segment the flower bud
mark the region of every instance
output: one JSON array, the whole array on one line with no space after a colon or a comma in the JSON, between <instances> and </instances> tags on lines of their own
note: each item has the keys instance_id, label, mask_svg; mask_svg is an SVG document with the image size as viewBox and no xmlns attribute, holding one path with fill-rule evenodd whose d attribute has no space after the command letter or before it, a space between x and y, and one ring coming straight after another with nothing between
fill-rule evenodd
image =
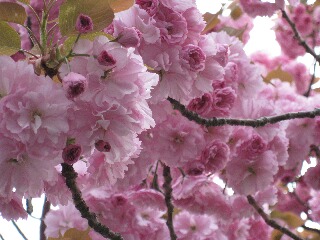
<instances>
[{"instance_id":1,"label":"flower bud","mask_svg":"<svg viewBox=\"0 0 320 240\"><path fill-rule=\"evenodd\" d=\"M82 14L80 14L77 19L75 29L80 33L87 33L93 30L93 24L92 20L89 16Z\"/></svg>"},{"instance_id":2,"label":"flower bud","mask_svg":"<svg viewBox=\"0 0 320 240\"><path fill-rule=\"evenodd\" d=\"M82 75L77 73L71 72L66 76L64 77L62 82L63 84L63 88L65 89L67 98L70 99L72 99L78 96L82 93L84 92L87 87L88 83L86 78Z\"/></svg>"},{"instance_id":3,"label":"flower bud","mask_svg":"<svg viewBox=\"0 0 320 240\"><path fill-rule=\"evenodd\" d=\"M102 65L108 67L112 66L116 64L116 61L107 51L103 50L97 57L97 59L100 65Z\"/></svg>"},{"instance_id":4,"label":"flower bud","mask_svg":"<svg viewBox=\"0 0 320 240\"><path fill-rule=\"evenodd\" d=\"M110 152L111 148L111 145L107 142L102 140L98 140L95 144L95 147L98 151L103 152Z\"/></svg>"},{"instance_id":5,"label":"flower bud","mask_svg":"<svg viewBox=\"0 0 320 240\"><path fill-rule=\"evenodd\" d=\"M76 144L70 144L64 148L62 153L62 157L65 163L71 165L77 162L79 159L81 155L82 149L80 145Z\"/></svg>"}]
</instances>

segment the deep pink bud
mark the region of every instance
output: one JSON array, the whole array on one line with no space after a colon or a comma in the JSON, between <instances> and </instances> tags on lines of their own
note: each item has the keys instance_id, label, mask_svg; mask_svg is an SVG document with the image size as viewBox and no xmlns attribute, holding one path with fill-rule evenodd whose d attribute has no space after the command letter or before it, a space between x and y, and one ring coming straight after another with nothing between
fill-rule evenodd
<instances>
[{"instance_id":1,"label":"deep pink bud","mask_svg":"<svg viewBox=\"0 0 320 240\"><path fill-rule=\"evenodd\" d=\"M95 147L98 151L103 152L110 152L111 148L111 145L107 142L102 140L98 140L95 144Z\"/></svg>"},{"instance_id":2,"label":"deep pink bud","mask_svg":"<svg viewBox=\"0 0 320 240\"><path fill-rule=\"evenodd\" d=\"M76 144L70 144L64 148L62 153L62 157L65 163L71 165L78 161L81 155L82 149L80 145Z\"/></svg>"},{"instance_id":3,"label":"deep pink bud","mask_svg":"<svg viewBox=\"0 0 320 240\"><path fill-rule=\"evenodd\" d=\"M87 79L82 75L77 73L71 72L66 76L64 77L62 82L63 84L63 88L65 89L67 98L72 99L78 96L82 93L84 92L88 85Z\"/></svg>"},{"instance_id":4,"label":"deep pink bud","mask_svg":"<svg viewBox=\"0 0 320 240\"><path fill-rule=\"evenodd\" d=\"M97 57L97 59L99 63L100 64L104 66L107 66L108 67L116 64L116 60L106 51L105 50L101 52Z\"/></svg>"},{"instance_id":5,"label":"deep pink bud","mask_svg":"<svg viewBox=\"0 0 320 240\"><path fill-rule=\"evenodd\" d=\"M75 29L80 33L87 33L93 30L93 24L92 20L89 16L82 14L80 14L77 19Z\"/></svg>"}]
</instances>

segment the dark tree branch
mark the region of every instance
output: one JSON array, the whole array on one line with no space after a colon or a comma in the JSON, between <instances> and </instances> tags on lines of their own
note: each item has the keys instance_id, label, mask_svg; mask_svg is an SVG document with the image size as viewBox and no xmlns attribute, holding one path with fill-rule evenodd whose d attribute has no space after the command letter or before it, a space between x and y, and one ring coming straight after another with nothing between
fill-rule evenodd
<instances>
[{"instance_id":1,"label":"dark tree branch","mask_svg":"<svg viewBox=\"0 0 320 240\"><path fill-rule=\"evenodd\" d=\"M281 10L283 18L287 21L294 33L294 36L298 42L298 44L302 46L305 50L305 51L313 56L316 60L316 61L320 63L320 56L316 54L312 48L307 44L305 40L302 39L294 24L285 11L286 10Z\"/></svg>"},{"instance_id":2,"label":"dark tree branch","mask_svg":"<svg viewBox=\"0 0 320 240\"><path fill-rule=\"evenodd\" d=\"M1 234L0 233L0 238L1 240L5 240Z\"/></svg>"},{"instance_id":3,"label":"dark tree branch","mask_svg":"<svg viewBox=\"0 0 320 240\"><path fill-rule=\"evenodd\" d=\"M225 125L238 126L249 126L255 128L262 127L269 124L274 124L282 121L294 119L307 118L315 118L316 116L320 116L320 108L317 108L312 111L293 112L280 115L273 116L267 117L263 117L256 119L243 119L221 118L216 118L206 119L201 117L197 114L193 112L186 109L186 107L176 100L168 97L168 99L175 109L176 109L184 116L190 120L207 127L214 126L221 126Z\"/></svg>"},{"instance_id":4,"label":"dark tree branch","mask_svg":"<svg viewBox=\"0 0 320 240\"><path fill-rule=\"evenodd\" d=\"M303 239L296 235L288 229L279 225L276 221L269 219L268 215L264 212L262 208L258 206L258 205L254 198L250 195L249 196L248 194L247 199L250 205L252 205L254 208L258 213L264 220L268 225L275 229L279 230L279 231L295 240L303 240Z\"/></svg>"},{"instance_id":5,"label":"dark tree branch","mask_svg":"<svg viewBox=\"0 0 320 240\"><path fill-rule=\"evenodd\" d=\"M165 195L165 201L167 208L167 219L166 224L169 230L171 240L175 240L178 238L177 237L174 230L173 221L173 215L174 207L171 201L172 197L172 187L171 185L172 179L170 171L170 167L163 165L163 172L164 182L163 186Z\"/></svg>"},{"instance_id":6,"label":"dark tree branch","mask_svg":"<svg viewBox=\"0 0 320 240\"><path fill-rule=\"evenodd\" d=\"M112 231L107 227L103 225L98 221L96 216L94 213L90 212L89 208L83 199L82 196L81 192L76 184L77 173L75 172L73 167L70 165L63 163L61 163L62 167L62 174L65 178L67 187L70 189L75 206L81 214L82 217L88 220L88 223L90 227L107 239L116 240L123 240L123 239L120 234L116 233Z\"/></svg>"},{"instance_id":7,"label":"dark tree branch","mask_svg":"<svg viewBox=\"0 0 320 240\"><path fill-rule=\"evenodd\" d=\"M320 230L318 229L311 228L306 226L307 225L304 225L300 226L306 230L314 232L320 235Z\"/></svg>"},{"instance_id":8,"label":"dark tree branch","mask_svg":"<svg viewBox=\"0 0 320 240\"><path fill-rule=\"evenodd\" d=\"M26 211L30 216L33 212L32 198L28 198L27 200L26 198Z\"/></svg>"},{"instance_id":9,"label":"dark tree branch","mask_svg":"<svg viewBox=\"0 0 320 240\"><path fill-rule=\"evenodd\" d=\"M29 240L27 238L21 230L14 220L11 220L12 223L16 229L22 237L24 240Z\"/></svg>"},{"instance_id":10,"label":"dark tree branch","mask_svg":"<svg viewBox=\"0 0 320 240\"><path fill-rule=\"evenodd\" d=\"M46 226L44 220L45 216L46 216L50 209L51 204L50 203L47 199L46 195L44 201L44 202L42 210L41 220L40 227L40 240L46 240L45 232Z\"/></svg>"}]
</instances>

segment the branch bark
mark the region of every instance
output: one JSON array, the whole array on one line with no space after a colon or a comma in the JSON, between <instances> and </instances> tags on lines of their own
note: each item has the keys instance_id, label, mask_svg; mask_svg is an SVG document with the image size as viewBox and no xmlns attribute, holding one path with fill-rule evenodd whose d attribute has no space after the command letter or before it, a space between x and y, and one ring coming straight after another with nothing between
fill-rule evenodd
<instances>
[{"instance_id":1,"label":"branch bark","mask_svg":"<svg viewBox=\"0 0 320 240\"><path fill-rule=\"evenodd\" d=\"M269 219L268 215L264 212L262 208L258 206L258 205L254 198L250 195L249 196L248 194L247 199L250 205L252 205L258 213L264 220L268 225L275 229L279 230L279 231L295 240L303 240L303 239L296 235L288 229L279 225L276 221Z\"/></svg>"},{"instance_id":2,"label":"branch bark","mask_svg":"<svg viewBox=\"0 0 320 240\"><path fill-rule=\"evenodd\" d=\"M45 232L46 226L44 222L44 219L47 213L49 212L51 204L50 203L47 199L46 195L44 201L44 202L42 210L41 220L40 227L40 240L46 240Z\"/></svg>"},{"instance_id":3,"label":"branch bark","mask_svg":"<svg viewBox=\"0 0 320 240\"><path fill-rule=\"evenodd\" d=\"M320 56L316 54L312 48L307 44L305 40L303 40L295 26L295 25L289 17L285 10L281 10L283 18L287 21L294 33L294 36L297 40L299 45L301 45L305 50L305 51L313 56L320 65Z\"/></svg>"},{"instance_id":4,"label":"branch bark","mask_svg":"<svg viewBox=\"0 0 320 240\"><path fill-rule=\"evenodd\" d=\"M172 187L171 185L172 179L170 171L170 167L163 165L163 172L164 182L163 186L165 195L165 201L167 208L167 219L166 224L169 230L171 240L175 240L178 238L177 237L174 230L173 221L173 215L174 207L171 201L172 197Z\"/></svg>"},{"instance_id":5,"label":"branch bark","mask_svg":"<svg viewBox=\"0 0 320 240\"><path fill-rule=\"evenodd\" d=\"M293 112L280 115L273 116L267 117L263 117L256 119L243 119L221 118L216 118L206 119L201 117L197 114L193 112L186 109L186 107L176 100L169 97L167 98L176 110L177 110L184 116L190 120L207 127L214 126L221 126L225 125L238 126L249 126L255 128L262 127L269 124L274 124L282 121L295 119L308 118L315 118L316 116L320 116L320 109L318 108L314 109L313 111L309 111Z\"/></svg>"},{"instance_id":6,"label":"branch bark","mask_svg":"<svg viewBox=\"0 0 320 240\"><path fill-rule=\"evenodd\" d=\"M107 227L100 223L94 213L90 212L89 208L84 200L83 200L81 192L76 184L76 182L77 174L72 166L64 163L61 163L62 167L62 174L65 178L67 187L70 189L75 206L79 212L80 212L82 217L88 220L88 225L98 233L100 234L107 239L116 240L123 240L122 236L119 234L112 231Z\"/></svg>"}]
</instances>

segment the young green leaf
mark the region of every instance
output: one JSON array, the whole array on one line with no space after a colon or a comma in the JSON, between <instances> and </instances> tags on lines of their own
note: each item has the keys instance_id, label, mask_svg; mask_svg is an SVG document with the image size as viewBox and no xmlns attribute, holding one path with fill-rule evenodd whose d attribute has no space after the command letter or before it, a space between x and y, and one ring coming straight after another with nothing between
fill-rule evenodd
<instances>
[{"instance_id":1,"label":"young green leaf","mask_svg":"<svg viewBox=\"0 0 320 240\"><path fill-rule=\"evenodd\" d=\"M132 5L133 7L134 1L135 0L109 0L110 5L113 10L115 13L118 12L123 11L129 9Z\"/></svg>"},{"instance_id":2,"label":"young green leaf","mask_svg":"<svg viewBox=\"0 0 320 240\"><path fill-rule=\"evenodd\" d=\"M15 53L20 49L21 43L19 34L11 27L10 28L9 24L3 21L0 21L0 33L1 31L0 38L0 55L11 55Z\"/></svg>"},{"instance_id":3,"label":"young green leaf","mask_svg":"<svg viewBox=\"0 0 320 240\"><path fill-rule=\"evenodd\" d=\"M73 35L69 37L64 41L63 46L61 50L63 55L67 55L69 52L74 46L75 41L77 37L76 35ZM92 41L97 37L100 36L106 36L109 40L113 40L115 38L111 35L107 34L103 32L93 32L95 33L81 34L80 39L86 39Z\"/></svg>"},{"instance_id":4,"label":"young green leaf","mask_svg":"<svg viewBox=\"0 0 320 240\"><path fill-rule=\"evenodd\" d=\"M110 6L108 1L102 0L93 1L81 0L68 0L60 6L59 25L62 36L69 36L77 33L75 28L77 17L78 19L79 14L83 14L88 16L92 19L93 23L93 31L97 32L102 30L112 23L114 16L114 12Z\"/></svg>"},{"instance_id":5,"label":"young green leaf","mask_svg":"<svg viewBox=\"0 0 320 240\"><path fill-rule=\"evenodd\" d=\"M24 7L16 3L6 2L1 2L0 5L0 20L4 21L9 22L17 23L23 25L26 19L27 19L27 15L25 11Z\"/></svg>"},{"instance_id":6,"label":"young green leaf","mask_svg":"<svg viewBox=\"0 0 320 240\"><path fill-rule=\"evenodd\" d=\"M30 0L17 0L17 1L22 3L25 4L30 4Z\"/></svg>"}]
</instances>

